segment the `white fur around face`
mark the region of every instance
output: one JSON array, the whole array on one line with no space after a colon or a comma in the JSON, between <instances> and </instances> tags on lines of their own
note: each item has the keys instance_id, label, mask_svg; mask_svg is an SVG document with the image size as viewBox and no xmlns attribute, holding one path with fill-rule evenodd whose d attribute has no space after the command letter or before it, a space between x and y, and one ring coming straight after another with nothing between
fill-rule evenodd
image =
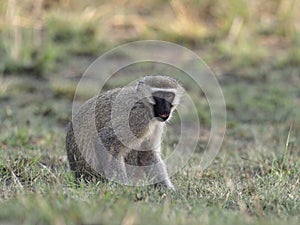
<instances>
[{"instance_id":1,"label":"white fur around face","mask_svg":"<svg viewBox=\"0 0 300 225\"><path fill-rule=\"evenodd\" d=\"M144 150L152 150L159 153L161 150L160 145L161 147L161 141L163 133L164 125L165 124L161 122L156 120L157 119L154 119L150 122L149 127L149 131L145 138L141 144L141 149Z\"/></svg>"},{"instance_id":2,"label":"white fur around face","mask_svg":"<svg viewBox=\"0 0 300 225\"><path fill-rule=\"evenodd\" d=\"M172 88L159 88L151 87L151 92L153 93L158 91L165 92L170 92L174 94L175 96L174 101L173 99L172 105L176 106L178 105L180 101L181 93L178 92L181 92L176 89Z\"/></svg>"},{"instance_id":3,"label":"white fur around face","mask_svg":"<svg viewBox=\"0 0 300 225\"><path fill-rule=\"evenodd\" d=\"M159 88L151 87L152 94L153 93L158 91L165 92L170 92L176 94L176 89L172 88Z\"/></svg>"}]
</instances>

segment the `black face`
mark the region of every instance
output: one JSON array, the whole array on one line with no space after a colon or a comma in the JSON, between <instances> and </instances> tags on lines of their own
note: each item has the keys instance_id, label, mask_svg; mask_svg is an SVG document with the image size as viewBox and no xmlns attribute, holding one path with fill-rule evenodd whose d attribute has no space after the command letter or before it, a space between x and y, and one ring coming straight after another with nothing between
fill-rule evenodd
<instances>
[{"instance_id":1,"label":"black face","mask_svg":"<svg viewBox=\"0 0 300 225\"><path fill-rule=\"evenodd\" d=\"M153 97L155 101L154 108L154 114L156 118L163 122L167 120L169 118L171 111L172 107L173 107L172 103L174 99L175 95L173 94L175 93L169 92L158 91L153 93Z\"/></svg>"}]
</instances>

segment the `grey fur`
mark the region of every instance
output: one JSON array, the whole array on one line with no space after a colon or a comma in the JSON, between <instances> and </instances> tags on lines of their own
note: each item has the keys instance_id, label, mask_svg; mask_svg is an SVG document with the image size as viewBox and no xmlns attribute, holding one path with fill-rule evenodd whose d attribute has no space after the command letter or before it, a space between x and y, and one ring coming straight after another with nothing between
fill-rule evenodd
<instances>
[{"instance_id":1,"label":"grey fur","mask_svg":"<svg viewBox=\"0 0 300 225\"><path fill-rule=\"evenodd\" d=\"M161 139L165 123L158 121L154 116L152 105L154 101L151 94L151 88L173 89L176 90L176 102L179 102L183 89L179 83L175 79L165 76L146 76L139 81L137 85L114 89L100 94L92 98L83 104L68 126L66 141L66 149L71 171L75 173L76 180L83 178L86 180L97 179L113 178L122 183L129 184L136 184L144 178L139 175L144 175L148 179L152 179L157 186L163 186L174 191L174 187L169 179L165 165L160 156L160 148Z\"/></svg>"}]
</instances>

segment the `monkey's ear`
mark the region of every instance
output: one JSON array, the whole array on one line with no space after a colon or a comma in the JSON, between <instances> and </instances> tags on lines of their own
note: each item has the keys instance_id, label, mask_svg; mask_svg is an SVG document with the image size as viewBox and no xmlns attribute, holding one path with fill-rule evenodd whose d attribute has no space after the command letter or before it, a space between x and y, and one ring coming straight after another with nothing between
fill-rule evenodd
<instances>
[{"instance_id":1,"label":"monkey's ear","mask_svg":"<svg viewBox=\"0 0 300 225\"><path fill-rule=\"evenodd\" d=\"M138 81L136 87L136 91L138 92L142 92L145 88L147 85L143 82L145 81Z\"/></svg>"},{"instance_id":2,"label":"monkey's ear","mask_svg":"<svg viewBox=\"0 0 300 225\"><path fill-rule=\"evenodd\" d=\"M146 98L150 104L155 104L155 102L152 96L152 94L151 87L148 85L143 82L145 81L140 81L137 83L136 90L139 97L140 98Z\"/></svg>"}]
</instances>

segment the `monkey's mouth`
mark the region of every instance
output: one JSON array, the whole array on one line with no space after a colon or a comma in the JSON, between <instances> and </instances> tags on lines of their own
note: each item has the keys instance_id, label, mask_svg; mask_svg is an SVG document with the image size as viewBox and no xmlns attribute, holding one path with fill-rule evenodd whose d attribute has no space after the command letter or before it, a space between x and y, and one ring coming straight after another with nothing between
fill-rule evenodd
<instances>
[{"instance_id":1,"label":"monkey's mouth","mask_svg":"<svg viewBox=\"0 0 300 225\"><path fill-rule=\"evenodd\" d=\"M166 121L168 119L170 114L169 113L166 113L162 114L158 114L159 118L164 121Z\"/></svg>"},{"instance_id":2,"label":"monkey's mouth","mask_svg":"<svg viewBox=\"0 0 300 225\"><path fill-rule=\"evenodd\" d=\"M163 114L159 114L159 117L164 118L168 118L169 116L169 114L167 113Z\"/></svg>"}]
</instances>

